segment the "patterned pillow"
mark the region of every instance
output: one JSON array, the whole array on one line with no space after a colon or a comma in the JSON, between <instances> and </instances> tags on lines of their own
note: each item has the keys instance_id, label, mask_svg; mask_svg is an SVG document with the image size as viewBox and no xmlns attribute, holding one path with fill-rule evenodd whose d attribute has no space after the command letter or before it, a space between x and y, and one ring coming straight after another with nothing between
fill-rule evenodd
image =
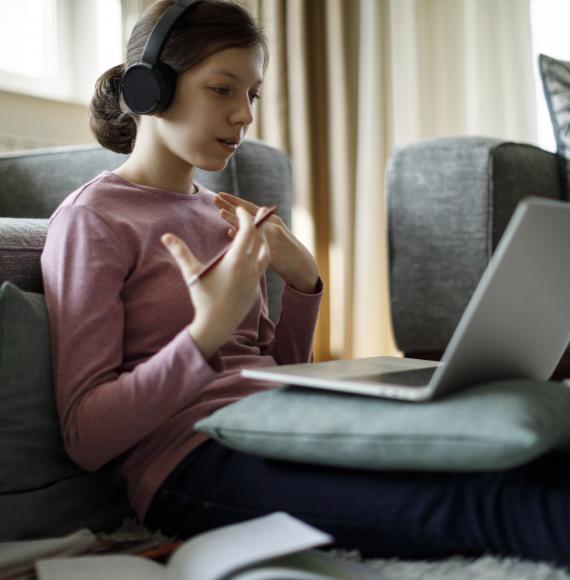
<instances>
[{"instance_id":1,"label":"patterned pillow","mask_svg":"<svg viewBox=\"0 0 570 580\"><path fill-rule=\"evenodd\" d=\"M561 176L565 198L570 200L570 62L556 59L542 54L539 57L539 66L546 100L552 123L557 146L557 151L560 156L561 166Z\"/></svg>"}]
</instances>

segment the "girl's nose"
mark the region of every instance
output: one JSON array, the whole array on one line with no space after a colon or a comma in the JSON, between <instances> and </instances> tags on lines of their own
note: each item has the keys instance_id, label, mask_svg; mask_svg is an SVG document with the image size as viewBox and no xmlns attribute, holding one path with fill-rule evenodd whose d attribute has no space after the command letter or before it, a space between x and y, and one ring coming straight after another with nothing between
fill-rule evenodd
<instances>
[{"instance_id":1,"label":"girl's nose","mask_svg":"<svg viewBox=\"0 0 570 580\"><path fill-rule=\"evenodd\" d=\"M241 101L238 107L232 116L232 124L241 124L247 126L251 124L254 120L252 106L248 96Z\"/></svg>"}]
</instances>

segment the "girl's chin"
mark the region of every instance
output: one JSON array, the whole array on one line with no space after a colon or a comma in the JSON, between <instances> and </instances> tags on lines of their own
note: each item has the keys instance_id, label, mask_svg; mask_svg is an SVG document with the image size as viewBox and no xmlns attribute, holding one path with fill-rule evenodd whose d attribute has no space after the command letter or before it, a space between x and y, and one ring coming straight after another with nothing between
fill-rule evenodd
<instances>
[{"instance_id":1,"label":"girl's chin","mask_svg":"<svg viewBox=\"0 0 570 580\"><path fill-rule=\"evenodd\" d=\"M209 159L197 164L194 166L204 171L213 172L218 172L223 170L227 165L231 157L231 155L224 159Z\"/></svg>"}]
</instances>

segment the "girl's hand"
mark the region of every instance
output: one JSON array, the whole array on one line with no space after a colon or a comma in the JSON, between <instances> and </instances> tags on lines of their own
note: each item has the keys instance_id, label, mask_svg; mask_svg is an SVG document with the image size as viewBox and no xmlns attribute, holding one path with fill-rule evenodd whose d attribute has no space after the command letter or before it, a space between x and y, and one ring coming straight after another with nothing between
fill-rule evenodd
<instances>
[{"instance_id":1,"label":"girl's hand","mask_svg":"<svg viewBox=\"0 0 570 580\"><path fill-rule=\"evenodd\" d=\"M251 308L257 296L260 279L270 263L269 247L264 238L263 226L254 229L252 216L242 208L238 208L237 215L239 230L230 248L221 261L209 272L188 289L195 309L195 316L189 327L189 331L205 359L208 360L220 346L226 342ZM165 234L161 239L174 258L186 283L203 268L203 264L194 256L186 244L174 234Z\"/></svg>"},{"instance_id":2,"label":"girl's hand","mask_svg":"<svg viewBox=\"0 0 570 580\"><path fill-rule=\"evenodd\" d=\"M277 273L289 284L301 292L310 293L315 290L319 276L316 262L311 254L293 235L279 216L273 215L263 225L271 255L271 267ZM259 208L254 204L227 193L220 193L215 199L215 204L220 210L220 214L231 226L227 234L234 238L238 233L240 226L237 214L238 208L244 208L251 216L256 215Z\"/></svg>"}]
</instances>

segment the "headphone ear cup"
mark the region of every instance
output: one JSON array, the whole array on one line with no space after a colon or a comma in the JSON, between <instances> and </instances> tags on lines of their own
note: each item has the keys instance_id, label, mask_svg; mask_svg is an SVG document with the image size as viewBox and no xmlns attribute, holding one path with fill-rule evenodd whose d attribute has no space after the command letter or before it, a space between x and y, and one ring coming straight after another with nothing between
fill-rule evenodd
<instances>
[{"instance_id":1,"label":"headphone ear cup","mask_svg":"<svg viewBox=\"0 0 570 580\"><path fill-rule=\"evenodd\" d=\"M128 107L137 114L151 114L162 111L167 108L173 98L176 82L176 73L167 65L160 63L155 68L143 62L129 67L123 76L121 83L121 89L123 97Z\"/></svg>"},{"instance_id":2,"label":"headphone ear cup","mask_svg":"<svg viewBox=\"0 0 570 580\"><path fill-rule=\"evenodd\" d=\"M160 76L160 98L157 111L163 111L168 108L172 101L175 93L177 76L174 70L169 65L159 62L158 66L155 70L157 77Z\"/></svg>"}]
</instances>

